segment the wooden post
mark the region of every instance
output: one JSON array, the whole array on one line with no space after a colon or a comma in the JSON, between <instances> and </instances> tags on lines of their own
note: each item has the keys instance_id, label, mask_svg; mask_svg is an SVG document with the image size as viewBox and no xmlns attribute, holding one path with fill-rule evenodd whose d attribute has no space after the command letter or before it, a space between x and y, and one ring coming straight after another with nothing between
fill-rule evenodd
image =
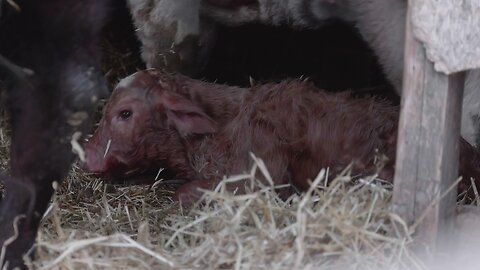
<instances>
[{"instance_id":1,"label":"wooden post","mask_svg":"<svg viewBox=\"0 0 480 270\"><path fill-rule=\"evenodd\" d=\"M407 13L405 48L405 58L403 87L397 147L396 169L394 181L393 210L410 225L423 218L416 230L415 235L418 240L426 245L426 255L434 255L440 245L448 240L448 236L452 234L455 211L457 189L454 188L439 201L440 197L448 188L452 186L458 175L459 135L464 79L464 73L460 73L449 76L435 72L432 63L426 59L424 46L413 37L411 26L411 9ZM431 262L432 256L427 256L427 265Z\"/></svg>"}]
</instances>

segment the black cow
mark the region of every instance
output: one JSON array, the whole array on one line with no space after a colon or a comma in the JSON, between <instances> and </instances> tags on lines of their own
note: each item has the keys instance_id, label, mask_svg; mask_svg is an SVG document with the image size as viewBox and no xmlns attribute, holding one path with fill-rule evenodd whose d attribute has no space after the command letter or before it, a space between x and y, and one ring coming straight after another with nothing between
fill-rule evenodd
<instances>
[{"instance_id":1,"label":"black cow","mask_svg":"<svg viewBox=\"0 0 480 270\"><path fill-rule=\"evenodd\" d=\"M9 269L16 267L25 268L22 258L34 243L39 223L52 195L54 182L60 182L66 175L75 157L74 151L90 126L92 112L97 100L106 94L106 84L100 70L100 51L97 46L107 11L107 0L18 0L5 2L0 0L0 86L7 90L7 106L10 113L12 134L10 161L11 171L2 175L5 191L0 207L0 265Z\"/></svg>"}]
</instances>

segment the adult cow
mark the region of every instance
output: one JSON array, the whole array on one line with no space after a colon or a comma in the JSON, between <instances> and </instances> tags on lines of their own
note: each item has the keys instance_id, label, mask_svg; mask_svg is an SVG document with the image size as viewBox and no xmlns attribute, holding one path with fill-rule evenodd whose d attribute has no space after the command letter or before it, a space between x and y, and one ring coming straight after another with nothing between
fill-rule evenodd
<instances>
[{"instance_id":1,"label":"adult cow","mask_svg":"<svg viewBox=\"0 0 480 270\"><path fill-rule=\"evenodd\" d=\"M39 223L45 211L52 194L54 182L59 182L65 177L75 156L74 151L91 124L91 116L96 100L107 93L106 84L99 68L100 56L97 46L105 19L107 0L18 0L5 2L1 0L0 35L0 81L7 92L7 105L10 113L12 134L10 161L11 172L2 175L5 191L0 207L0 228L1 266L10 269L16 267L25 268L22 257L34 243Z\"/></svg>"},{"instance_id":2,"label":"adult cow","mask_svg":"<svg viewBox=\"0 0 480 270\"><path fill-rule=\"evenodd\" d=\"M320 28L328 19L339 19L349 22L357 28L363 38L374 51L387 77L400 95L402 90L403 58L403 50L407 1L403 0L287 0L283 1L261 0L128 0L134 21L138 29L137 34L142 44L142 57L148 67L165 68L172 71L178 71L192 75L200 74L210 53L215 37L215 24L236 26L254 23L275 26L285 25L297 29L305 29ZM480 94L480 70L467 71L461 127L461 134L470 144L479 144Z\"/></svg>"}]
</instances>

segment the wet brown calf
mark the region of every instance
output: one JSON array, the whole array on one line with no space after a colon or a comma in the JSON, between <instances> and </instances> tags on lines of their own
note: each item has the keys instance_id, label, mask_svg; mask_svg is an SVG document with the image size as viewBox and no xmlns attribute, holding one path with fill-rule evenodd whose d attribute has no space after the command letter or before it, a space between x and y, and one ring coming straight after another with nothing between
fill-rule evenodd
<instances>
[{"instance_id":1,"label":"wet brown calf","mask_svg":"<svg viewBox=\"0 0 480 270\"><path fill-rule=\"evenodd\" d=\"M99 127L86 147L86 167L89 171L113 177L125 177L134 170L147 171L157 170L161 167L187 181L177 192L176 197L188 201L196 187L210 188L225 175L239 174L249 170L252 164L250 151L264 160L276 184L290 183L302 190L308 188L308 179L313 179L321 168L329 167L332 174L337 173L353 161L353 173L376 173L375 157L384 155L388 158L379 174L383 179L392 180L393 176L399 108L382 99L354 99L347 93L337 94L327 93L316 88L311 83L298 80L290 80L275 84L260 85L245 89L203 82L180 75L171 75L159 70L150 69L138 72L122 80L115 89L107 106ZM466 177L480 177L477 167L479 156L475 149L462 139L460 173Z\"/></svg>"}]
</instances>

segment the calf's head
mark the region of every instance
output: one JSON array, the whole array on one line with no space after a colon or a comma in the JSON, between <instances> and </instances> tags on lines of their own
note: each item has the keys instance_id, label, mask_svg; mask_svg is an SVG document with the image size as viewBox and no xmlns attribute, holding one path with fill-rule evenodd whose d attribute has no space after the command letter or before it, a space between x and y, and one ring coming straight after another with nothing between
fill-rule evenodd
<instances>
[{"instance_id":1,"label":"calf's head","mask_svg":"<svg viewBox=\"0 0 480 270\"><path fill-rule=\"evenodd\" d=\"M179 175L185 171L188 166L184 144L185 139L194 135L213 133L216 129L216 124L200 107L192 102L188 96L188 90L181 80L186 78L167 74L159 70L150 69L144 71L140 71L120 81L114 90L109 101L106 106L98 128L85 146L86 160L84 166L88 171L110 177L121 177L134 176L139 173L152 172L164 167L169 172Z\"/></svg>"}]
</instances>

